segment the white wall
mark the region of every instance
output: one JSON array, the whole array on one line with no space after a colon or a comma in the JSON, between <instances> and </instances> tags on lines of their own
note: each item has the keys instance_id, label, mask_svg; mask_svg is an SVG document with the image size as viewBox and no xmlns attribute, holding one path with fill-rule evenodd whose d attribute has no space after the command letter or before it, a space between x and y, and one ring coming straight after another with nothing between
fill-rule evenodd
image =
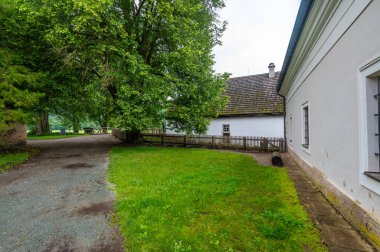
<instances>
[{"instance_id":1,"label":"white wall","mask_svg":"<svg viewBox=\"0 0 380 252\"><path fill-rule=\"evenodd\" d=\"M229 124L230 128L231 136L246 136L269 137L283 137L284 133L284 120L283 116L268 116L264 117L239 117L219 118L212 120L205 135L223 135L223 124ZM168 134L184 134L181 132L176 132L172 130L167 129L166 132Z\"/></svg>"},{"instance_id":2,"label":"white wall","mask_svg":"<svg viewBox=\"0 0 380 252\"><path fill-rule=\"evenodd\" d=\"M360 169L360 161L361 149L359 144L361 140L360 136L359 101L358 88L360 84L360 69L377 57L380 57L380 1L372 1L368 7L364 9L362 13L354 9L356 5L364 2L358 1L350 7L350 1L343 1L335 13L342 13L342 17L334 17L335 23L329 23L333 30L323 32L316 44L323 45L320 50L315 50L317 53L311 53L299 69L287 97L286 104L287 136L292 135L292 141L287 144L295 153L305 161L322 172L330 182L352 199L361 204L367 211L380 218L380 182L368 178L376 188L370 189L360 181L360 177L365 176ZM310 147L308 151L302 147L302 103L309 101ZM327 42L330 38L335 38L337 43L332 43L328 49L323 47L329 43L322 43L325 38ZM348 29L342 31L342 22L346 22ZM288 128L290 115L292 119L292 127ZM324 51L327 53L323 57L317 54ZM308 66L315 66L313 69ZM343 8L348 8L346 12Z\"/></svg>"},{"instance_id":3,"label":"white wall","mask_svg":"<svg viewBox=\"0 0 380 252\"><path fill-rule=\"evenodd\" d=\"M230 128L231 136L246 136L269 137L283 137L284 133L284 123L283 116L267 116L265 117L236 117L222 118L214 119L211 123L207 131L207 135L222 135L223 131L223 124L229 124Z\"/></svg>"}]
</instances>

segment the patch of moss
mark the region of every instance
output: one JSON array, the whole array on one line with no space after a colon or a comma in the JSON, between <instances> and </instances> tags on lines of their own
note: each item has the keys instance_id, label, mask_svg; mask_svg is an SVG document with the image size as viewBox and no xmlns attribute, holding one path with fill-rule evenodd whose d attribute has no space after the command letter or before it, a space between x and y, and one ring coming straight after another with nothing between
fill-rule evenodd
<instances>
[{"instance_id":1,"label":"patch of moss","mask_svg":"<svg viewBox=\"0 0 380 252\"><path fill-rule=\"evenodd\" d=\"M380 249L380 237L378 235L371 232L364 226L359 224L358 226L361 231L372 243L379 251Z\"/></svg>"},{"instance_id":2,"label":"patch of moss","mask_svg":"<svg viewBox=\"0 0 380 252\"><path fill-rule=\"evenodd\" d=\"M326 196L326 197L333 205L337 205L339 204L339 200L331 193L327 193Z\"/></svg>"}]
</instances>

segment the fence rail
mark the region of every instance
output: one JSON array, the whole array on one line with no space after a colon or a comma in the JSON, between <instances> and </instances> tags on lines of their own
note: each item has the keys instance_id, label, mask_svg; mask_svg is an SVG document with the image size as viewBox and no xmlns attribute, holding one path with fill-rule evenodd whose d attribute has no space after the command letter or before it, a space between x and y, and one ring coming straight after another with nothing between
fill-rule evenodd
<instances>
[{"instance_id":1,"label":"fence rail","mask_svg":"<svg viewBox=\"0 0 380 252\"><path fill-rule=\"evenodd\" d=\"M153 144L170 145L178 145L186 147L189 146L198 146L212 148L230 149L263 151L270 152L274 151L285 152L285 142L283 138L274 138L239 136L211 136L207 135L191 136L172 134L153 134L143 133L141 136L144 142Z\"/></svg>"},{"instance_id":2,"label":"fence rail","mask_svg":"<svg viewBox=\"0 0 380 252\"><path fill-rule=\"evenodd\" d=\"M191 136L175 134L167 134L159 132L144 132L141 134L141 138L144 143L163 145L171 145L187 147L193 147L195 146L211 148L223 149L246 150L253 151L274 152L272 151L286 152L286 146L283 138L265 137L236 136L217 136L203 135ZM124 131L119 129L113 129L113 135L120 139L125 140L128 134Z\"/></svg>"}]
</instances>

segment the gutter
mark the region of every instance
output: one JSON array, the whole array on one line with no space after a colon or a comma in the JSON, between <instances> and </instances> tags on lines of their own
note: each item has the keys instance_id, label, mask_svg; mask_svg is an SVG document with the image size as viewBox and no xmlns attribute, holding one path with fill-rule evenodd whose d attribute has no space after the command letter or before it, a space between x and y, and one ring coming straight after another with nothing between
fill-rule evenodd
<instances>
[{"instance_id":1,"label":"gutter","mask_svg":"<svg viewBox=\"0 0 380 252\"><path fill-rule=\"evenodd\" d=\"M281 71L278 82L276 88L278 94L280 90L285 76L291 61L299 39L303 29L304 25L305 24L309 13L313 4L314 0L302 0L299 8L295 23L289 43Z\"/></svg>"}]
</instances>

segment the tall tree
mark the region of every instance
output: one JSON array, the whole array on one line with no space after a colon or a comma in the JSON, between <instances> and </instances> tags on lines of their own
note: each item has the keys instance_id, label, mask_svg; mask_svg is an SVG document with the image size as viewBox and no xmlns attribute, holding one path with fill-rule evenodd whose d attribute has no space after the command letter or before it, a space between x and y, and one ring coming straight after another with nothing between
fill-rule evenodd
<instances>
[{"instance_id":1,"label":"tall tree","mask_svg":"<svg viewBox=\"0 0 380 252\"><path fill-rule=\"evenodd\" d=\"M55 54L54 59L62 59L65 67L77 69L80 73L80 84L85 84L98 82L101 87L107 90L112 99L112 122L117 125L137 134L139 130L159 124L162 120L163 110L168 123L179 130L190 132L204 132L211 118L215 117L225 104L226 98L222 95L227 75L214 75L212 68L213 64L212 47L219 43L219 39L225 27L225 23L219 23L216 10L225 6L223 0L169 0L165 1L155 0L42 0L34 1L18 0L18 10L21 16L27 17L27 24L48 24L41 29L43 38Z\"/></svg>"},{"instance_id":2,"label":"tall tree","mask_svg":"<svg viewBox=\"0 0 380 252\"><path fill-rule=\"evenodd\" d=\"M42 72L34 72L27 67L23 66L20 55L7 46L4 42L6 39L6 32L7 26L0 25L0 109L0 130L2 131L11 129L16 123L25 123L30 120L33 107L44 97L38 90L42 87L45 80L45 74ZM0 3L0 24L4 24L12 15L13 7L7 0Z\"/></svg>"},{"instance_id":3,"label":"tall tree","mask_svg":"<svg viewBox=\"0 0 380 252\"><path fill-rule=\"evenodd\" d=\"M56 48L47 41L45 37L48 30L52 28L49 16L42 15L32 20L22 11L21 2L15 1L2 0L0 11L3 18L0 18L1 35L1 41L2 47L17 55L17 63L21 66L33 73L44 73L44 78L38 87L38 92L44 95L31 107L37 134L44 134L50 132L49 123L49 113L54 113L64 110L70 102L71 97L78 94L78 86L80 82L78 75L81 72L74 68L65 67L65 63L59 54L56 53Z\"/></svg>"},{"instance_id":4,"label":"tall tree","mask_svg":"<svg viewBox=\"0 0 380 252\"><path fill-rule=\"evenodd\" d=\"M44 77L44 73L35 73L17 63L16 56L5 49L0 48L0 58L2 59L0 62L0 130L7 130L17 123L25 123L30 119L33 106L39 102L39 99L43 98L43 94L39 93L38 91L40 84Z\"/></svg>"}]
</instances>

